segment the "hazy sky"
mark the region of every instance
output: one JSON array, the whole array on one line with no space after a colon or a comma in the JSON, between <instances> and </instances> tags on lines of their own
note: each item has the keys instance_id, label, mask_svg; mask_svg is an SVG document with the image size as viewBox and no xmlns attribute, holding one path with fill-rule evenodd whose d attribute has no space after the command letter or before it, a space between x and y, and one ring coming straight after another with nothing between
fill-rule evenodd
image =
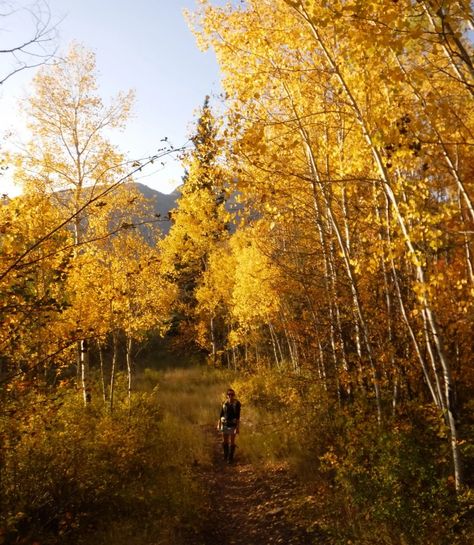
<instances>
[{"instance_id":1,"label":"hazy sky","mask_svg":"<svg viewBox=\"0 0 474 545\"><path fill-rule=\"evenodd\" d=\"M112 140L133 159L152 155L160 145L160 139L167 136L176 148L182 145L190 134L196 110L202 105L206 94L217 95L220 91L218 70L213 51L203 53L197 48L194 37L188 28L182 14L183 9L195 7L195 0L47 0L54 21L58 21L59 48L63 50L74 40L82 43L96 53L100 94L105 101L121 90L136 89L134 116L123 133L114 135ZM17 99L28 94L28 85L35 72L33 68L8 79L0 89L0 135L4 141L6 131L22 126L16 108ZM180 182L181 168L176 161L168 160L165 169L147 171L139 181L163 192L169 192ZM0 30L0 50L6 44L23 37L28 30L26 13L20 11L15 17L3 18ZM5 177L0 177L0 192L12 191ZM28 5L26 0L12 0L16 6ZM0 55L0 70L4 72L6 59Z\"/></svg>"}]
</instances>

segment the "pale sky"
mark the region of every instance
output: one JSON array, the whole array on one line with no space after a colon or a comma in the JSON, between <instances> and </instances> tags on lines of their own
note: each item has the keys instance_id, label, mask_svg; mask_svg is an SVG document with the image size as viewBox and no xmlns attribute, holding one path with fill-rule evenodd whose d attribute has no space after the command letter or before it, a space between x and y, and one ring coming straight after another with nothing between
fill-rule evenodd
<instances>
[{"instance_id":1,"label":"pale sky","mask_svg":"<svg viewBox=\"0 0 474 545\"><path fill-rule=\"evenodd\" d=\"M136 90L136 101L133 116L123 134L116 134L111 138L131 159L152 155L163 144L159 141L166 136L175 147L183 146L191 132L196 111L202 104L206 94L217 96L220 92L218 67L212 50L204 53L199 50L182 14L184 8L194 9L195 0L47 0L53 20L57 22L59 52L66 49L71 41L78 41L95 52L99 74L99 93L105 102L119 91ZM0 88L0 146L5 147L13 138L5 135L11 130L21 129L22 123L17 110L17 99L28 94L28 85L35 72L34 68L9 78ZM168 159L166 167L158 171L156 167L145 172L143 178L136 180L162 192L169 193L180 183L182 170L178 161ZM14 17L1 17L0 49L25 35L28 30L26 12L21 11ZM7 177L0 178L0 193L15 194ZM8 4L18 7L32 4L27 0L9 0ZM5 71L7 59L0 54L0 74ZM1 15L4 11L5 1L0 0Z\"/></svg>"}]
</instances>

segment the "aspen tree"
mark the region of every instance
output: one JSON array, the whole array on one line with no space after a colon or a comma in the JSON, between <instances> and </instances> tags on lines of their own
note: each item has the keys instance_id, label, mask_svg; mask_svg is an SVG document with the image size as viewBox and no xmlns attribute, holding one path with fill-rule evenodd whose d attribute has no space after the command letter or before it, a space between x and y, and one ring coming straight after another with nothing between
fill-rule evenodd
<instances>
[{"instance_id":1,"label":"aspen tree","mask_svg":"<svg viewBox=\"0 0 474 545\"><path fill-rule=\"evenodd\" d=\"M64 290L64 280L70 265L69 256L57 251L61 248L71 242L71 233L63 230L53 236L41 247L30 253L28 262L23 263L23 267L15 267L10 274L3 277L0 281L1 302L0 307L1 324L0 329L0 353L2 357L2 380L8 382L27 375L53 378L56 370L51 367L54 358L58 364L61 359L53 357L63 347L67 347L67 341L63 335L61 315L67 305L67 300ZM59 212L44 195L30 195L6 201L0 205L0 267L2 271L9 268L16 259L36 238L43 236L59 219Z\"/></svg>"},{"instance_id":2,"label":"aspen tree","mask_svg":"<svg viewBox=\"0 0 474 545\"><path fill-rule=\"evenodd\" d=\"M133 350L134 343L145 339L146 335L152 333L162 335L166 332L170 320L171 308L177 294L173 284L165 280L160 272L161 260L158 248L151 246L136 229L124 230L119 236L112 238L109 250L116 265L112 269L114 276L113 282L115 287L113 315L114 313L115 330L123 331L125 335L127 379L127 394L130 411L133 386L134 355ZM109 400L112 406L113 400Z\"/></svg>"},{"instance_id":3,"label":"aspen tree","mask_svg":"<svg viewBox=\"0 0 474 545\"><path fill-rule=\"evenodd\" d=\"M469 59L463 54L471 47L464 42L463 27L472 20L470 8L464 2L448 2L435 23L426 8L434 9L436 2L317 2L266 0L257 3L250 1L238 7L213 8L203 0L199 17L202 44L214 46L225 76L224 87L228 97L228 117L233 143L228 159L240 170L237 185L248 205L258 210L270 223L281 224L288 187L303 201L312 197L303 185L316 184L316 223L328 218L332 231L323 232L328 244L337 243L347 275L345 287L353 297L343 302L357 311L352 326L352 338L372 369L379 414L384 394L382 387L395 360L389 360L373 340L383 337L380 314L396 318L395 308L404 317L398 343L405 337L434 398L447 413L456 487L459 491L462 481L452 375L454 352L444 327L450 320L436 293L443 284L460 305L462 316L470 307L465 287L472 265L471 248L466 238L461 246L468 265L459 273L456 229L465 235L470 229L472 150L472 116ZM388 269L391 269L398 306L389 305ZM454 263L440 268L439 257L444 251ZM447 34L428 40L444 21ZM425 342L431 371L427 366L419 347ZM371 293L368 282L372 278L376 281L377 293ZM334 278L337 268L333 266L330 274Z\"/></svg>"},{"instance_id":4,"label":"aspen tree","mask_svg":"<svg viewBox=\"0 0 474 545\"><path fill-rule=\"evenodd\" d=\"M445 402L451 436L451 443L456 487L459 491L462 484L462 472L458 441L458 433L456 424L451 367L432 305L427 296L427 282L425 273L406 221L401 212L398 201L392 186L392 181L378 145L375 140L362 109L342 68L323 35L315 13L311 12L300 3L295 8L301 15L310 28L316 42L321 49L326 60L331 67L356 117L380 175L383 188L386 193L398 222L409 254L415 267L417 281L420 285L419 296L423 315L430 330L435 348L442 367L445 390Z\"/></svg>"},{"instance_id":5,"label":"aspen tree","mask_svg":"<svg viewBox=\"0 0 474 545\"><path fill-rule=\"evenodd\" d=\"M64 215L73 217L74 255L78 256L94 213L100 215L100 208L88 209L88 217L83 211L86 204L105 186L114 184L124 174L124 159L104 136L104 131L109 128L121 128L128 116L133 98L133 93L121 94L110 106L105 107L97 92L95 56L80 45L73 44L62 62L43 68L34 79L32 94L25 104L25 110L29 117L29 127L33 136L22 154L17 156L17 178L23 185L26 192L48 192L64 210ZM87 375L84 371L87 364L87 345L83 342L79 347L83 397L86 405L90 399L90 388Z\"/></svg>"}]
</instances>

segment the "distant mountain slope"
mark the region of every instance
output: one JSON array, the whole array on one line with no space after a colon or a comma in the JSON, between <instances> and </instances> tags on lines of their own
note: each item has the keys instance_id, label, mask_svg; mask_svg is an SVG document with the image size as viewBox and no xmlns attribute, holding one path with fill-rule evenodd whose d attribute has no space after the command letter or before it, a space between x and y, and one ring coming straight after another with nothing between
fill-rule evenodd
<instances>
[{"instance_id":1,"label":"distant mountain slope","mask_svg":"<svg viewBox=\"0 0 474 545\"><path fill-rule=\"evenodd\" d=\"M145 198L152 202L155 214L159 214L162 219L160 223L160 228L164 235L168 234L171 224L169 217L169 212L176 207L176 202L179 197L180 193L176 190L169 194L165 194L151 188L141 183L133 182L134 185Z\"/></svg>"},{"instance_id":2,"label":"distant mountain slope","mask_svg":"<svg viewBox=\"0 0 474 545\"><path fill-rule=\"evenodd\" d=\"M132 182L144 197L150 200L153 204L154 213L159 214L162 219L159 224L161 230L164 236L168 234L172 223L169 219L169 212L177 207L177 201L181 195L178 189L169 194L164 194L145 185L140 183ZM225 206L227 210L231 214L232 218L231 223L227 226L232 234L235 231L239 222L239 215L243 209L243 205L237 201L238 193L233 193L226 203Z\"/></svg>"},{"instance_id":3,"label":"distant mountain slope","mask_svg":"<svg viewBox=\"0 0 474 545\"><path fill-rule=\"evenodd\" d=\"M169 194L162 193L143 184L135 182L129 182L130 185L135 187L152 205L152 212L155 216L159 216L159 220L158 225L163 236L167 235L171 226L171 222L169 218L170 211L176 207L180 192L176 190ZM72 194L70 190L60 190L54 193L59 203L66 204L70 199ZM7 205L13 200L18 199L22 199L22 195L11 198L6 194L0 195L0 205ZM153 219L148 216L148 218L141 217L132 219L138 223L149 219ZM139 227L140 231L149 239L149 234L145 227ZM101 189L96 186L95 191L100 193ZM154 244L157 240L149 240L149 242Z\"/></svg>"}]
</instances>

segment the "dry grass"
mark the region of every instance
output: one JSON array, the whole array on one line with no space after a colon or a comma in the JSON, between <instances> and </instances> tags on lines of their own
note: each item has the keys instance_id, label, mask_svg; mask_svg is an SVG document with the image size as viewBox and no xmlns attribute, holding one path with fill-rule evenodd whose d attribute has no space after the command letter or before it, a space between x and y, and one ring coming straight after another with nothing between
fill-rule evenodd
<instances>
[{"instance_id":1,"label":"dry grass","mask_svg":"<svg viewBox=\"0 0 474 545\"><path fill-rule=\"evenodd\" d=\"M185 545L189 529L199 520L200 512L208 503L207 483L202 483L195 475L195 467L211 465L212 449L207 434L202 432L209 426L214 426L217 420L220 403L232 376L225 372L210 369L204 366L189 366L173 368L147 368L140 372L135 381L135 389L144 392L152 392L155 397L160 417L160 444L156 446L157 463L159 467L152 488L143 500L143 508L148 508L145 514L132 498L135 508L127 515L122 514L115 520L104 521L94 532L93 540L90 535L84 535L80 543L93 542L97 545L140 545L153 542L157 545Z\"/></svg>"}]
</instances>

